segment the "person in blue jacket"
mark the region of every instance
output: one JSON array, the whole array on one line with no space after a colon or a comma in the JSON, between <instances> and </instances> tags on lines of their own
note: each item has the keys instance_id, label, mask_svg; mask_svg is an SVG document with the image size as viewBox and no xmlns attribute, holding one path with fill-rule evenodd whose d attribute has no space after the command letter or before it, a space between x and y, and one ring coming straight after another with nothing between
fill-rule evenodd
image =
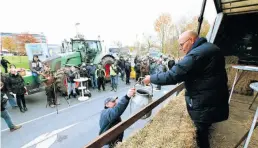
<instances>
[{"instance_id":1,"label":"person in blue jacket","mask_svg":"<svg viewBox=\"0 0 258 148\"><path fill-rule=\"evenodd\" d=\"M206 38L199 38L196 32L190 31L186 31L180 35L178 42L180 46L180 50L185 54L184 58L174 65L169 71L148 76L143 80L145 84L152 83L160 85L170 85L179 83L184 82L186 91L185 94L185 98L188 112L196 127L196 136L197 145L201 148L210 148L208 134L209 136L209 128L212 124L216 122L220 122L228 119L229 113L229 107L228 102L229 96L227 82L228 81L226 72L225 67L225 60L220 48L213 44L207 42Z\"/></svg>"},{"instance_id":2,"label":"person in blue jacket","mask_svg":"<svg viewBox=\"0 0 258 148\"><path fill-rule=\"evenodd\" d=\"M104 104L104 110L102 110L100 117L99 125L100 127L99 135L100 135L111 128L117 124L122 121L120 116L121 116L127 107L131 97L133 97L135 94L135 90L136 89L132 88L128 90L127 94L123 97L121 99L118 103L117 101L118 97L110 98L112 97L105 99ZM114 147L117 142L122 142L123 137L123 133L122 133L106 144L105 147Z\"/></svg>"}]
</instances>

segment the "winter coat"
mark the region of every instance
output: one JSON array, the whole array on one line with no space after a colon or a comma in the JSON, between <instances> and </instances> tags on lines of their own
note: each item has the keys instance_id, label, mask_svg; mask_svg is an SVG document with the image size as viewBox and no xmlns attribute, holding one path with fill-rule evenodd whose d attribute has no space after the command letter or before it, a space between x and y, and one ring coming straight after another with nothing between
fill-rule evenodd
<instances>
[{"instance_id":1,"label":"winter coat","mask_svg":"<svg viewBox=\"0 0 258 148\"><path fill-rule=\"evenodd\" d=\"M184 81L186 90L185 97L188 112L191 118L195 122L201 122L210 123L219 122L228 119L229 111L229 107L228 102L229 96L227 84L227 76L225 68L225 60L223 55L220 49L215 45L207 42L206 38L199 38L193 45L192 49L188 52L186 56L168 71L167 72L153 75L151 75L151 83L162 85L169 85L179 83Z\"/></svg>"},{"instance_id":2,"label":"winter coat","mask_svg":"<svg viewBox=\"0 0 258 148\"><path fill-rule=\"evenodd\" d=\"M42 61L37 61L39 62L32 62L32 66L31 64L32 70L31 68L32 72L36 73L37 72L41 72L43 70L43 66L41 62Z\"/></svg>"},{"instance_id":3,"label":"winter coat","mask_svg":"<svg viewBox=\"0 0 258 148\"><path fill-rule=\"evenodd\" d=\"M131 63L129 62L125 62L125 71L129 73L131 72Z\"/></svg>"},{"instance_id":4,"label":"winter coat","mask_svg":"<svg viewBox=\"0 0 258 148\"><path fill-rule=\"evenodd\" d=\"M24 86L24 81L22 77L18 72L17 75L14 75L10 73L8 78L7 79L7 90L10 92L12 92L17 95L23 95L26 91L24 87L25 85Z\"/></svg>"},{"instance_id":5,"label":"winter coat","mask_svg":"<svg viewBox=\"0 0 258 148\"><path fill-rule=\"evenodd\" d=\"M70 70L67 72L67 82L70 83L75 83L74 79L76 78L76 73Z\"/></svg>"},{"instance_id":6,"label":"winter coat","mask_svg":"<svg viewBox=\"0 0 258 148\"><path fill-rule=\"evenodd\" d=\"M125 60L121 59L119 60L118 61L118 65L122 71L123 70L125 69L125 62L126 64Z\"/></svg>"},{"instance_id":7,"label":"winter coat","mask_svg":"<svg viewBox=\"0 0 258 148\"><path fill-rule=\"evenodd\" d=\"M100 117L99 125L100 127L99 135L100 135L117 124L122 121L120 116L121 116L127 107L129 103L130 98L126 95L127 96L122 97L120 101L117 104L117 105L112 108L109 108L102 110ZM122 141L123 137L123 132L111 141L108 143L114 143L116 141Z\"/></svg>"},{"instance_id":8,"label":"winter coat","mask_svg":"<svg viewBox=\"0 0 258 148\"><path fill-rule=\"evenodd\" d=\"M136 63L135 67L135 71L136 73L140 73L140 65L141 67L140 63Z\"/></svg>"},{"instance_id":9,"label":"winter coat","mask_svg":"<svg viewBox=\"0 0 258 148\"><path fill-rule=\"evenodd\" d=\"M8 98L7 97L5 94L5 93L2 92L2 89L1 91L1 111L4 111L6 108Z\"/></svg>"},{"instance_id":10,"label":"winter coat","mask_svg":"<svg viewBox=\"0 0 258 148\"><path fill-rule=\"evenodd\" d=\"M164 72L164 65L162 64L158 64L156 68L156 74Z\"/></svg>"},{"instance_id":11,"label":"winter coat","mask_svg":"<svg viewBox=\"0 0 258 148\"><path fill-rule=\"evenodd\" d=\"M140 71L146 73L150 72L149 71L149 66L147 62L142 62L140 67Z\"/></svg>"},{"instance_id":12,"label":"winter coat","mask_svg":"<svg viewBox=\"0 0 258 148\"><path fill-rule=\"evenodd\" d=\"M95 65L91 65L89 71L90 76L94 76L96 71L96 66Z\"/></svg>"},{"instance_id":13,"label":"winter coat","mask_svg":"<svg viewBox=\"0 0 258 148\"><path fill-rule=\"evenodd\" d=\"M3 67L7 67L9 65L6 65L11 63L7 60L6 59L2 59L1 62L1 64Z\"/></svg>"},{"instance_id":14,"label":"winter coat","mask_svg":"<svg viewBox=\"0 0 258 148\"><path fill-rule=\"evenodd\" d=\"M102 69L97 69L96 72L96 77L99 78L104 78L105 76L105 70L101 68Z\"/></svg>"}]
</instances>

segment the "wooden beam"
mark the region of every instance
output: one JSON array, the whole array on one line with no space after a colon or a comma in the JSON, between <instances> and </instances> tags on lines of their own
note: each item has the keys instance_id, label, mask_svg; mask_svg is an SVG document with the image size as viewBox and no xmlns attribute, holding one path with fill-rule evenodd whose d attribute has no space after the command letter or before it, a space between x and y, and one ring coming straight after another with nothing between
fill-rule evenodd
<instances>
[{"instance_id":1,"label":"wooden beam","mask_svg":"<svg viewBox=\"0 0 258 148\"><path fill-rule=\"evenodd\" d=\"M231 1L223 1L222 4L235 3L236 2L249 1L247 0L233 0Z\"/></svg>"},{"instance_id":2,"label":"wooden beam","mask_svg":"<svg viewBox=\"0 0 258 148\"><path fill-rule=\"evenodd\" d=\"M245 8L254 6L258 6L258 2L257 4L253 4L245 5L235 6L231 7L223 8L223 12L225 10L232 9L230 10L240 8Z\"/></svg>"},{"instance_id":3,"label":"wooden beam","mask_svg":"<svg viewBox=\"0 0 258 148\"><path fill-rule=\"evenodd\" d=\"M90 143L83 148L99 148L101 147L116 137L125 130L137 121L143 116L149 112L165 100L175 93L178 92L182 91L184 88L184 83L181 83L176 87L171 90L160 98L154 101L136 113L126 120L122 122L121 122L115 126L99 136L94 140Z\"/></svg>"}]
</instances>

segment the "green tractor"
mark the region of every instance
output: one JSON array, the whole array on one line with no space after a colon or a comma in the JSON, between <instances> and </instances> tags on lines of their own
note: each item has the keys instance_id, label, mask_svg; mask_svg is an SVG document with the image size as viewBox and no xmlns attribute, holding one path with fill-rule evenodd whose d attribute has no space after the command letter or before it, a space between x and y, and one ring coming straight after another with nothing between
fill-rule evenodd
<instances>
[{"instance_id":1,"label":"green tractor","mask_svg":"<svg viewBox=\"0 0 258 148\"><path fill-rule=\"evenodd\" d=\"M57 79L56 82L57 89L63 94L67 94L67 88L66 77L65 72L68 70L67 67L72 66L80 67L83 62L87 64L91 63L96 64L101 64L105 68L106 74L106 79L108 80L110 79L109 70L110 65L119 57L110 53L105 53L102 49L101 42L98 40L86 40L82 38L77 38L75 39L71 39L71 42L67 42L62 44L62 53L54 55L50 55L47 47L43 44L35 43L37 44L26 44L26 50L30 63L31 63L34 54L38 55L40 60L44 63L48 64L55 75ZM42 91L43 87L39 88L36 88L32 77L31 72L27 72L27 75L23 77L25 81L26 88L29 95L35 93ZM76 87L80 86L76 83Z\"/></svg>"}]
</instances>

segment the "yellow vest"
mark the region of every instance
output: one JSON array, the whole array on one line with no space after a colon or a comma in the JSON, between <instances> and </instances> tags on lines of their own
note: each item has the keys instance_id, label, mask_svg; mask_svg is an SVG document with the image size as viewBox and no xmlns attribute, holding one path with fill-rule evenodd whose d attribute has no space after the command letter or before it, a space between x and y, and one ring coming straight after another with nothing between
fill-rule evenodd
<instances>
[{"instance_id":1,"label":"yellow vest","mask_svg":"<svg viewBox=\"0 0 258 148\"><path fill-rule=\"evenodd\" d=\"M116 76L118 74L113 70L118 68L117 67L112 65L111 67L110 65L110 75L112 76ZM113 68L114 68L114 69L113 69Z\"/></svg>"}]
</instances>

